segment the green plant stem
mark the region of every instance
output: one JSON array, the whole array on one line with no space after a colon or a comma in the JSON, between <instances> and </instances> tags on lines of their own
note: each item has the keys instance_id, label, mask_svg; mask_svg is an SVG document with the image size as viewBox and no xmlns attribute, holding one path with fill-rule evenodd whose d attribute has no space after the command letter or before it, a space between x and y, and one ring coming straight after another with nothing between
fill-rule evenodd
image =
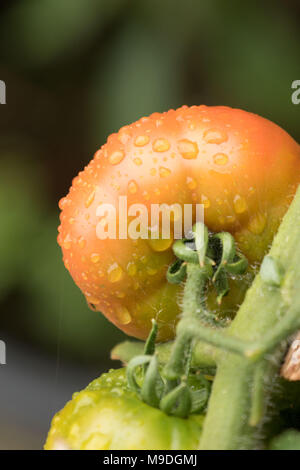
<instances>
[{"instance_id":1,"label":"green plant stem","mask_svg":"<svg viewBox=\"0 0 300 470\"><path fill-rule=\"evenodd\" d=\"M186 362L190 360L187 354L190 349L195 329L191 330L184 327L192 323L196 323L198 327L198 322L214 325L214 318L206 309L204 301L204 291L208 280L212 273L211 266L200 267L199 265L189 263L187 266L187 279L184 290L183 303L182 307L183 311L183 318L179 323L177 327L177 336L173 346L170 358L164 369L164 376L169 380L174 380L179 379L184 375L186 368Z\"/></svg>"},{"instance_id":2,"label":"green plant stem","mask_svg":"<svg viewBox=\"0 0 300 470\"><path fill-rule=\"evenodd\" d=\"M273 387L278 368L275 361L269 361L268 355L264 356L268 365L263 374L256 371L260 363L255 364L245 357L226 352L219 356L217 372L206 416L200 448L208 450L213 449L223 450L244 448L249 449L260 448L259 432L262 420L256 418L267 408L268 395ZM227 331L235 337L249 344L257 344L263 350L268 341L264 339L278 328L277 339L273 344L286 338L298 328L298 323L295 319L297 310L292 319L288 312L298 308L296 304L300 289L300 187L293 201L284 218L270 250L270 256L279 261L284 270L283 280L279 287L269 286L258 274L246 295L245 300ZM260 402L263 397L264 403Z\"/></svg>"}]
</instances>

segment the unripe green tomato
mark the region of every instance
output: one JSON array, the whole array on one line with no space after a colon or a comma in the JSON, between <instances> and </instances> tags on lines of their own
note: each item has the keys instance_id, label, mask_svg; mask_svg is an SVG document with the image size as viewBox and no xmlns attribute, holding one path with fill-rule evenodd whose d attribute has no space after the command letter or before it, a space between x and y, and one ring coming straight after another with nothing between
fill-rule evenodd
<instances>
[{"instance_id":1,"label":"unripe green tomato","mask_svg":"<svg viewBox=\"0 0 300 470\"><path fill-rule=\"evenodd\" d=\"M204 415L190 415L187 419L183 419L167 415L158 409L151 407L140 400L135 393L128 389L125 369L116 369L104 374L99 378L95 380L83 391L74 394L72 398L61 411L56 414L52 422L45 446L45 450L182 450L189 450L198 449Z\"/></svg>"}]
</instances>

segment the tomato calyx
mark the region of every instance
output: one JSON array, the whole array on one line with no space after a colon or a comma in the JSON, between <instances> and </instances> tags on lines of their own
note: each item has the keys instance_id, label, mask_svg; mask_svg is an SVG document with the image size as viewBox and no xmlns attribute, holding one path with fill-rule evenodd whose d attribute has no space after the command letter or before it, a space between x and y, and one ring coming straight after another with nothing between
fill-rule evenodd
<instances>
[{"instance_id":1,"label":"tomato calyx","mask_svg":"<svg viewBox=\"0 0 300 470\"><path fill-rule=\"evenodd\" d=\"M229 290L228 281L228 275L233 275L244 274L248 266L248 262L244 255L236 253L235 242L233 236L227 232L222 232L215 234L209 233L204 224L198 223L193 226L193 233L194 237L192 240L188 239L178 240L173 244L173 251L177 258L175 262L170 266L167 272L167 280L171 283L176 284L181 282L186 278L187 263L199 264L203 271L203 275L212 280L218 295L217 300L220 305L223 297L228 294Z\"/></svg>"},{"instance_id":2,"label":"tomato calyx","mask_svg":"<svg viewBox=\"0 0 300 470\"><path fill-rule=\"evenodd\" d=\"M129 387L137 394L142 401L153 407L161 409L166 414L182 418L186 418L191 414L198 414L204 411L210 394L210 382L201 374L194 375L189 373L191 351L188 352L189 358L186 364L186 370L187 374L181 377L177 380L169 380L165 378L162 372L154 346L157 333L157 324L154 319L152 322L153 326L145 345L144 354L133 358L128 364L126 373ZM139 368L141 381L137 379L137 374Z\"/></svg>"},{"instance_id":3,"label":"tomato calyx","mask_svg":"<svg viewBox=\"0 0 300 470\"><path fill-rule=\"evenodd\" d=\"M192 353L195 335L200 328L209 329L223 328L227 325L207 308L205 301L207 288L210 282L215 286L219 304L229 290L227 276L233 274L244 274L248 265L246 258L236 252L234 238L229 233L223 232L216 234L209 233L207 228L204 224L199 222L193 226L191 238L176 241L173 246L173 251L177 258L167 271L167 278L170 283L181 283L186 277L183 302L183 316L177 327L177 334L169 360L161 372L159 362L155 350L155 342L157 334L157 321L152 320L152 329L145 344L144 354L133 358L127 366L127 378L129 386L145 402L151 406L159 408L167 414L183 418L187 417L192 413L198 413L205 408L209 395L210 385L203 375L198 374L199 387L195 390L190 385L192 375L190 369ZM136 378L136 372L137 368L142 368L143 377L141 385ZM195 325L195 331L191 326Z\"/></svg>"}]
</instances>

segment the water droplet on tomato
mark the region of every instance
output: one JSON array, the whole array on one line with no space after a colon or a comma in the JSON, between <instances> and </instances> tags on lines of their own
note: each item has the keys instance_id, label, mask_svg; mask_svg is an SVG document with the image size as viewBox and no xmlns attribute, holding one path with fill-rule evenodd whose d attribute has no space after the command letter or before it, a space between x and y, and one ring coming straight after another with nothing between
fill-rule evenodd
<instances>
[{"instance_id":1,"label":"water droplet on tomato","mask_svg":"<svg viewBox=\"0 0 300 470\"><path fill-rule=\"evenodd\" d=\"M260 235L264 230L266 226L266 218L264 214L260 213L258 213L250 219L248 226L248 228L252 233L256 235Z\"/></svg>"},{"instance_id":2,"label":"water droplet on tomato","mask_svg":"<svg viewBox=\"0 0 300 470\"><path fill-rule=\"evenodd\" d=\"M68 197L62 197L64 198L60 199L59 204L58 204L60 209L63 210L64 207L70 203L70 201L66 198Z\"/></svg>"},{"instance_id":3,"label":"water droplet on tomato","mask_svg":"<svg viewBox=\"0 0 300 470\"><path fill-rule=\"evenodd\" d=\"M126 269L129 275L134 277L137 272L137 267L135 263L133 262L129 262L127 265Z\"/></svg>"},{"instance_id":4,"label":"water droplet on tomato","mask_svg":"<svg viewBox=\"0 0 300 470\"><path fill-rule=\"evenodd\" d=\"M83 249L84 248L86 244L86 240L81 236L82 237L79 237L77 241L78 241L78 244L81 249Z\"/></svg>"},{"instance_id":5,"label":"water droplet on tomato","mask_svg":"<svg viewBox=\"0 0 300 470\"><path fill-rule=\"evenodd\" d=\"M134 159L133 162L138 166L139 166L143 163L142 162L141 158L138 157Z\"/></svg>"},{"instance_id":6,"label":"water droplet on tomato","mask_svg":"<svg viewBox=\"0 0 300 470\"><path fill-rule=\"evenodd\" d=\"M159 169L159 173L160 177L166 177L170 175L171 174L171 170L167 168L163 167L160 167Z\"/></svg>"},{"instance_id":7,"label":"water droplet on tomato","mask_svg":"<svg viewBox=\"0 0 300 470\"><path fill-rule=\"evenodd\" d=\"M153 150L157 152L164 152L170 149L170 144L168 140L163 138L158 138L160 139L156 139L153 144Z\"/></svg>"},{"instance_id":8,"label":"water droplet on tomato","mask_svg":"<svg viewBox=\"0 0 300 470\"><path fill-rule=\"evenodd\" d=\"M125 155L124 151L118 150L116 151L114 151L109 157L109 161L112 165L116 165L120 163L123 159Z\"/></svg>"},{"instance_id":9,"label":"water droplet on tomato","mask_svg":"<svg viewBox=\"0 0 300 470\"><path fill-rule=\"evenodd\" d=\"M215 164L219 166L222 166L227 164L228 162L228 156L226 154L222 153L218 153L214 155L213 159Z\"/></svg>"},{"instance_id":10,"label":"water droplet on tomato","mask_svg":"<svg viewBox=\"0 0 300 470\"><path fill-rule=\"evenodd\" d=\"M211 204L210 205L210 200L204 195L202 195L201 198L201 202L204 206L204 208L209 208Z\"/></svg>"},{"instance_id":11,"label":"water droplet on tomato","mask_svg":"<svg viewBox=\"0 0 300 470\"><path fill-rule=\"evenodd\" d=\"M187 139L183 139L178 142L178 148L179 152L184 159L196 159L199 151L198 146L196 142L193 142Z\"/></svg>"},{"instance_id":12,"label":"water droplet on tomato","mask_svg":"<svg viewBox=\"0 0 300 470\"><path fill-rule=\"evenodd\" d=\"M108 274L108 280L113 283L117 282L121 280L123 276L123 271L121 267L115 262L109 267L107 272Z\"/></svg>"},{"instance_id":13,"label":"water droplet on tomato","mask_svg":"<svg viewBox=\"0 0 300 470\"><path fill-rule=\"evenodd\" d=\"M137 136L134 142L135 145L139 147L146 146L144 145L148 144L150 139L149 136L145 135L139 135L141 136Z\"/></svg>"},{"instance_id":14,"label":"water droplet on tomato","mask_svg":"<svg viewBox=\"0 0 300 470\"><path fill-rule=\"evenodd\" d=\"M128 184L128 190L131 194L135 194L137 192L138 188L138 187L137 183L133 180L131 180Z\"/></svg>"},{"instance_id":15,"label":"water droplet on tomato","mask_svg":"<svg viewBox=\"0 0 300 470\"><path fill-rule=\"evenodd\" d=\"M197 187L197 183L195 179L192 177L187 177L186 181L187 183L188 188L192 190L196 188Z\"/></svg>"},{"instance_id":16,"label":"water droplet on tomato","mask_svg":"<svg viewBox=\"0 0 300 470\"><path fill-rule=\"evenodd\" d=\"M129 324L132 320L131 314L130 313L128 309L124 306L120 305L121 306L117 306L116 311L116 315L118 320L120 324L125 325Z\"/></svg>"},{"instance_id":17,"label":"water droplet on tomato","mask_svg":"<svg viewBox=\"0 0 300 470\"><path fill-rule=\"evenodd\" d=\"M220 144L228 140L228 136L226 132L222 130L212 128L205 131L203 135L204 140L208 143L215 144Z\"/></svg>"},{"instance_id":18,"label":"water droplet on tomato","mask_svg":"<svg viewBox=\"0 0 300 470\"><path fill-rule=\"evenodd\" d=\"M115 294L117 298L125 298L126 294L122 291L116 291L116 292Z\"/></svg>"},{"instance_id":19,"label":"water droplet on tomato","mask_svg":"<svg viewBox=\"0 0 300 470\"><path fill-rule=\"evenodd\" d=\"M100 261L100 255L97 253L93 253L90 257L91 262L96 264L97 263Z\"/></svg>"},{"instance_id":20,"label":"water droplet on tomato","mask_svg":"<svg viewBox=\"0 0 300 470\"><path fill-rule=\"evenodd\" d=\"M241 214L247 211L248 208L247 203L245 199L239 195L236 195L233 202L234 205L234 209L237 214Z\"/></svg>"},{"instance_id":21,"label":"water droplet on tomato","mask_svg":"<svg viewBox=\"0 0 300 470\"><path fill-rule=\"evenodd\" d=\"M147 266L146 269L147 274L151 275L155 275L157 273L157 269L150 266Z\"/></svg>"},{"instance_id":22,"label":"water droplet on tomato","mask_svg":"<svg viewBox=\"0 0 300 470\"><path fill-rule=\"evenodd\" d=\"M100 303L100 299L96 297L91 295L92 296L87 296L87 301L90 303L94 305L98 305Z\"/></svg>"},{"instance_id":23,"label":"water droplet on tomato","mask_svg":"<svg viewBox=\"0 0 300 470\"><path fill-rule=\"evenodd\" d=\"M72 240L70 234L67 234L63 241L62 246L63 248L67 250L71 248Z\"/></svg>"},{"instance_id":24,"label":"water droplet on tomato","mask_svg":"<svg viewBox=\"0 0 300 470\"><path fill-rule=\"evenodd\" d=\"M94 200L95 196L95 189L89 196L86 200L85 202L85 206L86 208L90 207L90 206Z\"/></svg>"},{"instance_id":25,"label":"water droplet on tomato","mask_svg":"<svg viewBox=\"0 0 300 470\"><path fill-rule=\"evenodd\" d=\"M173 239L151 239L151 237L148 241L149 244L153 251L160 252L168 250L171 246L173 242Z\"/></svg>"}]
</instances>

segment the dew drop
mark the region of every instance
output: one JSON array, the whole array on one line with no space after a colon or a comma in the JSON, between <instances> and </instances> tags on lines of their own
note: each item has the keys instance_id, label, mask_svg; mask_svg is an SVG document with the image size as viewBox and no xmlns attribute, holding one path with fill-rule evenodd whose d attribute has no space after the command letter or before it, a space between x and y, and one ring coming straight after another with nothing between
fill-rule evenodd
<instances>
[{"instance_id":1,"label":"dew drop","mask_svg":"<svg viewBox=\"0 0 300 470\"><path fill-rule=\"evenodd\" d=\"M122 291L116 291L116 294L115 294L117 298L123 298L127 295Z\"/></svg>"},{"instance_id":2,"label":"dew drop","mask_svg":"<svg viewBox=\"0 0 300 470\"><path fill-rule=\"evenodd\" d=\"M196 188L197 187L197 183L195 179L192 177L187 177L186 181L187 183L188 188L192 190Z\"/></svg>"},{"instance_id":3,"label":"dew drop","mask_svg":"<svg viewBox=\"0 0 300 470\"><path fill-rule=\"evenodd\" d=\"M127 265L126 269L129 275L134 277L137 272L137 267L135 263L133 262L129 262Z\"/></svg>"},{"instance_id":4,"label":"dew drop","mask_svg":"<svg viewBox=\"0 0 300 470\"><path fill-rule=\"evenodd\" d=\"M121 280L123 276L123 272L122 268L117 264L119 263L113 263L108 269L107 274L108 272L108 280L113 283L117 282Z\"/></svg>"},{"instance_id":5,"label":"dew drop","mask_svg":"<svg viewBox=\"0 0 300 470\"><path fill-rule=\"evenodd\" d=\"M201 198L201 202L206 209L210 207L211 203L210 205L210 200L204 195L202 195Z\"/></svg>"},{"instance_id":6,"label":"dew drop","mask_svg":"<svg viewBox=\"0 0 300 470\"><path fill-rule=\"evenodd\" d=\"M170 175L171 174L171 170L167 168L163 167L160 167L159 169L159 173L160 177L166 177Z\"/></svg>"},{"instance_id":7,"label":"dew drop","mask_svg":"<svg viewBox=\"0 0 300 470\"><path fill-rule=\"evenodd\" d=\"M183 139L178 142L178 148L179 152L184 159L196 159L199 151L198 146L196 142L193 142L187 139Z\"/></svg>"},{"instance_id":8,"label":"dew drop","mask_svg":"<svg viewBox=\"0 0 300 470\"><path fill-rule=\"evenodd\" d=\"M172 237L171 239L149 239L148 242L153 251L160 252L168 250L171 246L173 242L173 241Z\"/></svg>"},{"instance_id":9,"label":"dew drop","mask_svg":"<svg viewBox=\"0 0 300 470\"><path fill-rule=\"evenodd\" d=\"M98 305L100 303L100 299L94 296L87 296L87 301L92 304L94 305Z\"/></svg>"},{"instance_id":10,"label":"dew drop","mask_svg":"<svg viewBox=\"0 0 300 470\"><path fill-rule=\"evenodd\" d=\"M154 268L150 266L147 266L146 269L147 274L151 275L155 275L157 273L157 269Z\"/></svg>"},{"instance_id":11,"label":"dew drop","mask_svg":"<svg viewBox=\"0 0 300 470\"><path fill-rule=\"evenodd\" d=\"M212 128L205 131L203 135L204 139L207 143L216 144L220 144L228 140L228 136L226 132L222 130Z\"/></svg>"},{"instance_id":12,"label":"dew drop","mask_svg":"<svg viewBox=\"0 0 300 470\"><path fill-rule=\"evenodd\" d=\"M170 149L170 144L168 140L163 138L158 138L160 139L156 139L153 143L153 150L157 152L164 152Z\"/></svg>"},{"instance_id":13,"label":"dew drop","mask_svg":"<svg viewBox=\"0 0 300 470\"><path fill-rule=\"evenodd\" d=\"M109 157L109 161L112 165L116 165L120 163L123 159L125 155L126 154L122 151L118 150L119 151L114 151Z\"/></svg>"},{"instance_id":14,"label":"dew drop","mask_svg":"<svg viewBox=\"0 0 300 470\"><path fill-rule=\"evenodd\" d=\"M149 136L145 135L141 135L136 137L134 144L139 147L146 146L144 145L148 144L150 139Z\"/></svg>"},{"instance_id":15,"label":"dew drop","mask_svg":"<svg viewBox=\"0 0 300 470\"><path fill-rule=\"evenodd\" d=\"M138 158L134 158L133 162L138 166L142 165L142 161L141 158L137 157Z\"/></svg>"},{"instance_id":16,"label":"dew drop","mask_svg":"<svg viewBox=\"0 0 300 470\"><path fill-rule=\"evenodd\" d=\"M266 226L266 217L262 213L258 213L250 219L248 226L248 228L252 233L256 235L260 235L264 230Z\"/></svg>"},{"instance_id":17,"label":"dew drop","mask_svg":"<svg viewBox=\"0 0 300 470\"><path fill-rule=\"evenodd\" d=\"M128 310L125 306L124 306L121 305L116 308L116 315L118 320L120 324L125 325L129 324L132 320L132 318Z\"/></svg>"},{"instance_id":18,"label":"dew drop","mask_svg":"<svg viewBox=\"0 0 300 470\"><path fill-rule=\"evenodd\" d=\"M71 248L72 240L70 234L67 234L63 241L62 246L63 248L67 250Z\"/></svg>"},{"instance_id":19,"label":"dew drop","mask_svg":"<svg viewBox=\"0 0 300 470\"><path fill-rule=\"evenodd\" d=\"M247 211L248 208L247 203L245 199L239 195L236 195L233 202L234 205L234 209L237 214L241 214Z\"/></svg>"},{"instance_id":20,"label":"dew drop","mask_svg":"<svg viewBox=\"0 0 300 470\"><path fill-rule=\"evenodd\" d=\"M91 262L96 264L97 263L100 261L100 255L97 253L93 253L90 257Z\"/></svg>"},{"instance_id":21,"label":"dew drop","mask_svg":"<svg viewBox=\"0 0 300 470\"><path fill-rule=\"evenodd\" d=\"M222 153L218 153L214 155L213 159L215 164L219 166L222 166L227 164L228 162L228 156L226 154Z\"/></svg>"},{"instance_id":22,"label":"dew drop","mask_svg":"<svg viewBox=\"0 0 300 470\"><path fill-rule=\"evenodd\" d=\"M78 238L78 244L81 249L83 249L84 248L86 244L86 241L82 236Z\"/></svg>"},{"instance_id":23,"label":"dew drop","mask_svg":"<svg viewBox=\"0 0 300 470\"><path fill-rule=\"evenodd\" d=\"M86 208L90 207L90 206L94 200L95 196L95 189L89 196L86 200L85 202L85 206Z\"/></svg>"},{"instance_id":24,"label":"dew drop","mask_svg":"<svg viewBox=\"0 0 300 470\"><path fill-rule=\"evenodd\" d=\"M156 168L151 168L150 171L151 176L155 176L157 172Z\"/></svg>"},{"instance_id":25,"label":"dew drop","mask_svg":"<svg viewBox=\"0 0 300 470\"><path fill-rule=\"evenodd\" d=\"M120 130L119 133L118 138L119 142L121 142L124 146L130 140L131 136L130 132L129 132L124 129L125 130Z\"/></svg>"},{"instance_id":26,"label":"dew drop","mask_svg":"<svg viewBox=\"0 0 300 470\"><path fill-rule=\"evenodd\" d=\"M128 190L131 194L135 194L137 192L138 188L138 187L137 183L133 180L131 180L128 184Z\"/></svg>"}]
</instances>

